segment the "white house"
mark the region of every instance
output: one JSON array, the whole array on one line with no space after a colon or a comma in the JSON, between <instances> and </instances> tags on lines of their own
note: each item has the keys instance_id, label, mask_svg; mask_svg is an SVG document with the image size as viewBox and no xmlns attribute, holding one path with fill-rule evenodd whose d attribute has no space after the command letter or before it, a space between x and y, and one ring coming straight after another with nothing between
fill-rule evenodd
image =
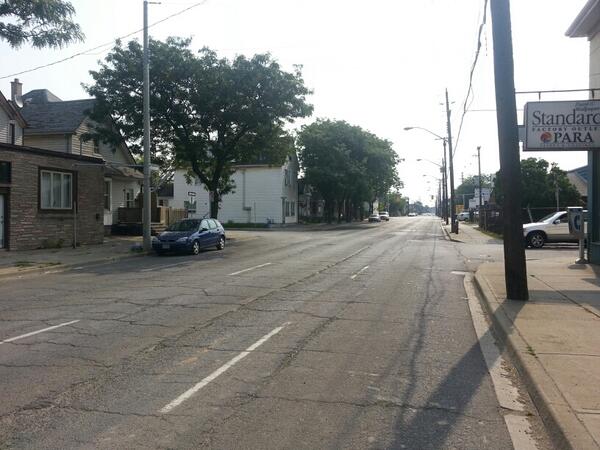
<instances>
[{"instance_id":1,"label":"white house","mask_svg":"<svg viewBox=\"0 0 600 450\"><path fill-rule=\"evenodd\" d=\"M23 131L23 145L76 155L102 158L106 164L104 182L104 226L108 229L117 221L118 207L133 207L135 199L140 191L143 174L132 167L135 161L124 141L115 146L101 142L87 141L82 138L91 130L92 123L88 116L88 112L94 105L95 99L64 101L45 89L34 90L22 95L22 84L16 78L11 84L13 98L22 98L23 106L20 110L28 125Z\"/></svg>"},{"instance_id":2,"label":"white house","mask_svg":"<svg viewBox=\"0 0 600 450\"><path fill-rule=\"evenodd\" d=\"M269 221L276 224L297 223L298 215L298 175L299 165L296 155L288 157L283 165L256 164L238 165L232 177L235 184L233 192L223 196L220 206L218 218L223 223L231 222L240 223L265 223ZM173 182L173 199L169 205L175 208L187 208L190 216L197 217L208 216L210 211L209 202L209 193L196 178L189 184L186 179L187 170L177 170L174 175Z\"/></svg>"}]
</instances>

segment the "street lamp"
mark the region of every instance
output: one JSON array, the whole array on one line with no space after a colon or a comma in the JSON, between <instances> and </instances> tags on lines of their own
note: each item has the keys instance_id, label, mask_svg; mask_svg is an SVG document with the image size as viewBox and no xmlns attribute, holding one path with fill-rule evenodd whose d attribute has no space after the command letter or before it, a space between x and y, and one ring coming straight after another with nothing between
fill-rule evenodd
<instances>
[{"instance_id":1,"label":"street lamp","mask_svg":"<svg viewBox=\"0 0 600 450\"><path fill-rule=\"evenodd\" d=\"M450 167L449 165L450 173L450 214L448 214L447 207L447 201L448 197L447 192L447 180L448 178L446 169L447 167L447 155L446 146L448 143L448 139L439 135L431 130L422 127L414 126L404 127L405 131L415 130L416 129L424 131L432 135L443 142L443 175L444 180L443 185L444 189L444 209L446 225L448 225L448 217L450 216L452 220L452 226L451 228L452 232L458 233L458 224L455 217L454 194L454 186L453 161L452 152L450 152Z\"/></svg>"}]
</instances>

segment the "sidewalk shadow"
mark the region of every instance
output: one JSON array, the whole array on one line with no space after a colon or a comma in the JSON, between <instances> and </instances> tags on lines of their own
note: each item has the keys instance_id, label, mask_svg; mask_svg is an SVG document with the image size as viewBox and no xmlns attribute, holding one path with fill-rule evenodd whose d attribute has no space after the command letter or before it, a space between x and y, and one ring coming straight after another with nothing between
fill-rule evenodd
<instances>
[{"instance_id":1,"label":"sidewalk shadow","mask_svg":"<svg viewBox=\"0 0 600 450\"><path fill-rule=\"evenodd\" d=\"M465 418L465 412L469 404L480 388L485 379L489 374L478 340L462 357L452 368L445 378L427 399L422 407L404 407L395 424L395 436L390 448L433 449L445 448L445 442L452 433L458 422ZM410 405L412 393L416 391L417 380L413 378L410 385L402 399L402 405ZM491 337L495 341L501 355L506 347L504 341L496 339L489 328L483 338ZM515 301L509 301L511 309L515 315L523 308L525 302ZM469 416L474 420L481 421L486 421L490 418ZM411 362L411 366L416 363L418 355ZM499 426L505 427L503 420ZM421 349L417 346L415 354ZM414 415L410 415L411 411L415 411Z\"/></svg>"}]
</instances>

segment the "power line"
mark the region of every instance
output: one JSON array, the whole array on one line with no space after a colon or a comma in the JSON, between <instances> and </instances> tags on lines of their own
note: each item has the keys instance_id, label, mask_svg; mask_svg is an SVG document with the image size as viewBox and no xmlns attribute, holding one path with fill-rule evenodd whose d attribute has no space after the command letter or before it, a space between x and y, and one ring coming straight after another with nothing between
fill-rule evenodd
<instances>
[{"instance_id":1,"label":"power line","mask_svg":"<svg viewBox=\"0 0 600 450\"><path fill-rule=\"evenodd\" d=\"M474 99L473 82L474 73L477 65L482 44L482 36L487 20L487 10L488 0L484 0L484 3L482 20L479 26L477 40L477 44L474 59L471 68L469 78L469 83L463 106L463 110L457 135L455 142L452 158L458 149L458 145L465 117ZM469 101L470 96L471 98L470 104Z\"/></svg>"},{"instance_id":2,"label":"power line","mask_svg":"<svg viewBox=\"0 0 600 450\"><path fill-rule=\"evenodd\" d=\"M86 56L99 54L108 49L104 48L115 44L117 41L122 40L142 32L144 29L142 28L118 37L95 47L84 50L62 59L53 62L38 66L22 71L10 74L0 77L0 80L2 80L29 73L45 68L60 64L80 56ZM190 10L203 5L210 0L204 0L195 3L190 6L168 16L160 20L149 25L148 29L153 27L185 13ZM97 53L89 53L97 50L101 50Z\"/></svg>"}]
</instances>

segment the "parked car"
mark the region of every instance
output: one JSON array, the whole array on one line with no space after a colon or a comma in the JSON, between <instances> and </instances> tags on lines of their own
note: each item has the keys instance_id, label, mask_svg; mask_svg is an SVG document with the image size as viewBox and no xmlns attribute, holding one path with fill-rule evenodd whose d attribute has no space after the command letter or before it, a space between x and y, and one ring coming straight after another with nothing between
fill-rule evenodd
<instances>
[{"instance_id":1,"label":"parked car","mask_svg":"<svg viewBox=\"0 0 600 450\"><path fill-rule=\"evenodd\" d=\"M386 211L381 211L383 212L379 212L379 215L381 220L389 221L390 219L389 213Z\"/></svg>"},{"instance_id":2,"label":"parked car","mask_svg":"<svg viewBox=\"0 0 600 450\"><path fill-rule=\"evenodd\" d=\"M535 248L542 248L546 242L577 242L577 238L569 233L568 216L567 211L560 211L548 215L537 222L525 224L523 226L523 231L527 246ZM584 210L584 231L587 231L587 210Z\"/></svg>"},{"instance_id":3,"label":"parked car","mask_svg":"<svg viewBox=\"0 0 600 450\"><path fill-rule=\"evenodd\" d=\"M408 217L416 217L417 215L416 213L412 212L411 211L408 215Z\"/></svg>"},{"instance_id":4,"label":"parked car","mask_svg":"<svg viewBox=\"0 0 600 450\"><path fill-rule=\"evenodd\" d=\"M373 214L371 214L368 219L368 222L381 222L381 218L379 214L375 213Z\"/></svg>"},{"instance_id":5,"label":"parked car","mask_svg":"<svg viewBox=\"0 0 600 450\"><path fill-rule=\"evenodd\" d=\"M168 252L188 252L196 255L200 253L201 249L211 247L215 247L219 250L224 249L226 238L224 228L218 220L214 219L185 219L172 224L163 232L153 239L152 244L154 251L158 254L162 254Z\"/></svg>"}]
</instances>

